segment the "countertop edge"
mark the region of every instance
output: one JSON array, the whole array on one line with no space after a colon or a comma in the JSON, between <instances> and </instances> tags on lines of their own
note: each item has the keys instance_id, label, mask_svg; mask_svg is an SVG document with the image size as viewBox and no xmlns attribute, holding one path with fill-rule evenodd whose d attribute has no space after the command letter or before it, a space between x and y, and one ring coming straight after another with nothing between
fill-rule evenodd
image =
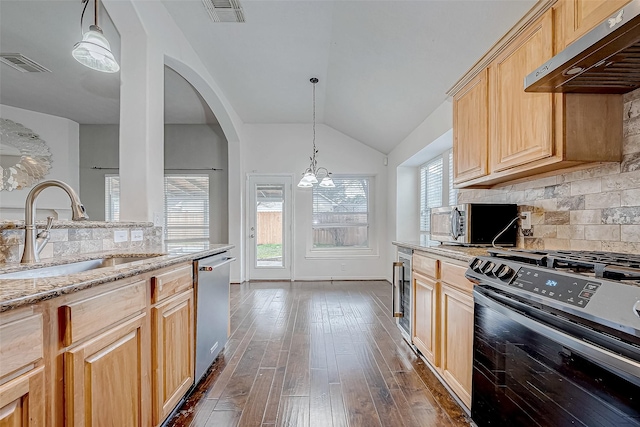
<instances>
[{"instance_id":1,"label":"countertop edge","mask_svg":"<svg viewBox=\"0 0 640 427\"><path fill-rule=\"evenodd\" d=\"M479 256L488 255L487 248L483 247L471 247L465 246L445 245L431 246L422 244L418 242L392 241L392 244L396 246L403 247L419 251L450 258L469 263L474 257Z\"/></svg>"},{"instance_id":2,"label":"countertop edge","mask_svg":"<svg viewBox=\"0 0 640 427\"><path fill-rule=\"evenodd\" d=\"M154 222L132 222L92 221L91 220L83 221L61 220L54 220L52 227L52 229L67 229L90 228L124 229L127 228L147 228L154 227ZM25 228L24 220L10 221L0 221L0 231L5 230L24 230ZM38 220L35 224L36 227L43 228L46 226L46 221Z\"/></svg>"},{"instance_id":3,"label":"countertop edge","mask_svg":"<svg viewBox=\"0 0 640 427\"><path fill-rule=\"evenodd\" d=\"M55 282L64 282L64 278L16 279L15 282L23 282L27 284L32 284L37 280L49 279L52 283L48 289L0 301L0 313L21 307L38 303L42 301L53 299L59 296L66 295L86 289L145 273L187 261L191 261L216 255L231 250L236 246L229 244L224 244L218 247L187 254L163 255L143 261L137 261L133 266L113 267L107 267L98 271L94 270L67 276L77 278L77 282L64 285ZM90 259L100 258L105 255L97 252ZM133 256L128 251L127 256ZM100 275L95 277L96 273Z\"/></svg>"}]
</instances>

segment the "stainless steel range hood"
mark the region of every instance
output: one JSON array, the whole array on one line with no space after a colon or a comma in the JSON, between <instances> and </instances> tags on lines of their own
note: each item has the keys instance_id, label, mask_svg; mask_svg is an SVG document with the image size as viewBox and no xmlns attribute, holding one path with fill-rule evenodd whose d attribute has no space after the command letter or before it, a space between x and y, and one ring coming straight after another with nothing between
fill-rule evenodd
<instances>
[{"instance_id":1,"label":"stainless steel range hood","mask_svg":"<svg viewBox=\"0 0 640 427\"><path fill-rule=\"evenodd\" d=\"M548 61L543 64L525 78L524 86L526 92L606 93L615 94L623 94L640 87L640 0L634 0Z\"/></svg>"}]
</instances>

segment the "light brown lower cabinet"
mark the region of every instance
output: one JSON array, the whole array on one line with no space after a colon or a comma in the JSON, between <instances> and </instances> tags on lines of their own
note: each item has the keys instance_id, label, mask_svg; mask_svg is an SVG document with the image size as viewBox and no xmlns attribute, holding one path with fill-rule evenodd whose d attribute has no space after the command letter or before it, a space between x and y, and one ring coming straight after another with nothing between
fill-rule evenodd
<instances>
[{"instance_id":1,"label":"light brown lower cabinet","mask_svg":"<svg viewBox=\"0 0 640 427\"><path fill-rule=\"evenodd\" d=\"M439 353L437 350L437 344L439 339L438 316L439 284L434 280L414 271L414 290L415 300L413 338L413 343L419 351L423 354L425 358L435 366L439 366Z\"/></svg>"},{"instance_id":2,"label":"light brown lower cabinet","mask_svg":"<svg viewBox=\"0 0 640 427\"><path fill-rule=\"evenodd\" d=\"M151 311L152 321L152 360L154 368L153 373L153 425L158 426L168 416L194 382L194 303L193 290L191 289L176 296L162 302L153 307Z\"/></svg>"},{"instance_id":3,"label":"light brown lower cabinet","mask_svg":"<svg viewBox=\"0 0 640 427\"><path fill-rule=\"evenodd\" d=\"M471 389L473 354L473 323L474 309L472 296L452 286L442 283L441 290L441 334L442 338L441 357L441 363L442 375L447 383L464 403L469 407L471 406Z\"/></svg>"},{"instance_id":4,"label":"light brown lower cabinet","mask_svg":"<svg viewBox=\"0 0 640 427\"><path fill-rule=\"evenodd\" d=\"M40 427L46 425L45 418L45 401L44 368L40 366L0 386L0 427Z\"/></svg>"},{"instance_id":5,"label":"light brown lower cabinet","mask_svg":"<svg viewBox=\"0 0 640 427\"><path fill-rule=\"evenodd\" d=\"M146 312L136 317L110 329L106 332L77 346L66 351L64 357L65 424L73 427L130 426L149 426L149 365L148 348L146 344Z\"/></svg>"},{"instance_id":6,"label":"light brown lower cabinet","mask_svg":"<svg viewBox=\"0 0 640 427\"><path fill-rule=\"evenodd\" d=\"M179 264L64 295L29 306L0 313L0 427L148 427L161 425L194 382L194 337L195 325L192 262Z\"/></svg>"},{"instance_id":7,"label":"light brown lower cabinet","mask_svg":"<svg viewBox=\"0 0 640 427\"><path fill-rule=\"evenodd\" d=\"M427 361L440 375L442 379L464 404L470 409L471 403L471 384L473 357L473 320L474 310L472 294L473 285L464 275L467 268L465 263L442 258L432 258L419 253L414 253L413 273L414 293L414 318L413 343Z\"/></svg>"}]
</instances>

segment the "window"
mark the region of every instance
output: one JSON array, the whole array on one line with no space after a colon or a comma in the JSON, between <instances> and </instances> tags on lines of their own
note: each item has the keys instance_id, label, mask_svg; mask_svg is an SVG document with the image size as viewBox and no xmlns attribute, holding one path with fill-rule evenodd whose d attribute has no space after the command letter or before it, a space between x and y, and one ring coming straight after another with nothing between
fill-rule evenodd
<instances>
[{"instance_id":1,"label":"window","mask_svg":"<svg viewBox=\"0 0 640 427\"><path fill-rule=\"evenodd\" d=\"M326 187L314 186L312 192L313 203L312 222L312 243L313 249L358 249L369 248L370 215L369 211L370 203L370 189L371 177L333 177L335 187Z\"/></svg>"},{"instance_id":2,"label":"window","mask_svg":"<svg viewBox=\"0 0 640 427\"><path fill-rule=\"evenodd\" d=\"M453 188L453 152L449 150L440 156L436 157L420 167L420 229L421 233L428 234L430 230L430 209L445 205L453 205L457 204L457 190Z\"/></svg>"},{"instance_id":3,"label":"window","mask_svg":"<svg viewBox=\"0 0 640 427\"><path fill-rule=\"evenodd\" d=\"M208 241L209 237L209 177L193 175L166 175L165 180L165 240L169 242L178 240L183 241Z\"/></svg>"},{"instance_id":4,"label":"window","mask_svg":"<svg viewBox=\"0 0 640 427\"><path fill-rule=\"evenodd\" d=\"M105 175L105 221L119 221L119 201L120 195L119 180L119 176L115 175Z\"/></svg>"},{"instance_id":5,"label":"window","mask_svg":"<svg viewBox=\"0 0 640 427\"><path fill-rule=\"evenodd\" d=\"M209 177L197 175L167 175L164 180L165 184L164 196L165 216L164 231L165 239L168 243L178 241L182 242L189 241L196 247L198 242L207 242L209 238ZM120 196L119 181L119 175L106 175L105 180L105 221L119 221L119 200Z\"/></svg>"}]
</instances>

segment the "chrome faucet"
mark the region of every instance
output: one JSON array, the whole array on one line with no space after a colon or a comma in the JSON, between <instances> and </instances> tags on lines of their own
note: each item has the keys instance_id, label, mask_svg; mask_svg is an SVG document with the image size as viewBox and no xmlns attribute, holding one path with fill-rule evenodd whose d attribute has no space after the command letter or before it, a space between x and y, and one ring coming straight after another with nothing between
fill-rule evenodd
<instances>
[{"instance_id":1,"label":"chrome faucet","mask_svg":"<svg viewBox=\"0 0 640 427\"><path fill-rule=\"evenodd\" d=\"M53 220L52 216L48 218L47 228L36 236L35 217L35 203L38 196L43 189L50 187L58 187L62 189L67 193L71 200L72 218L73 221L89 219L85 209L75 191L67 184L58 180L50 180L37 183L28 194L25 203L25 236L24 249L21 263L34 263L40 261L39 254L49 240L49 231L52 225Z\"/></svg>"}]
</instances>

